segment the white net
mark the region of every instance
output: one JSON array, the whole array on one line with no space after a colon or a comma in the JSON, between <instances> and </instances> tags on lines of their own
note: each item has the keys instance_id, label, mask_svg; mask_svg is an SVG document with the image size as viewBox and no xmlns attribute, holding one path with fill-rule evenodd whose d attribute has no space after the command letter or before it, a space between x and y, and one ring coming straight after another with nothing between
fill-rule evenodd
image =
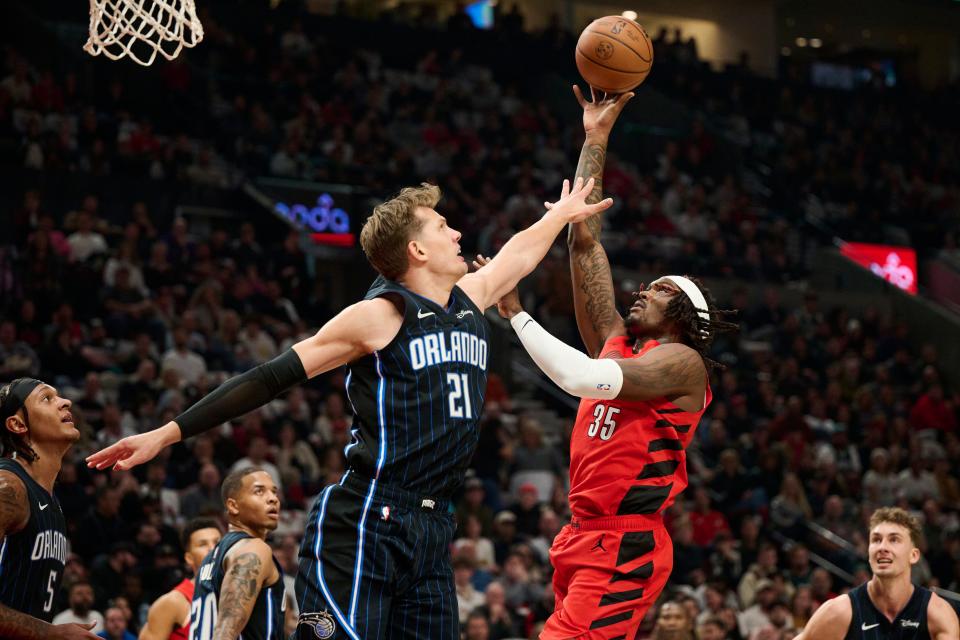
<instances>
[{"instance_id":1,"label":"white net","mask_svg":"<svg viewBox=\"0 0 960 640\"><path fill-rule=\"evenodd\" d=\"M90 17L89 38L83 49L94 56L102 54L114 61L127 56L143 66L150 66L159 54L172 61L184 46L193 47L203 39L203 28L197 16L194 0L90 0Z\"/></svg>"}]
</instances>

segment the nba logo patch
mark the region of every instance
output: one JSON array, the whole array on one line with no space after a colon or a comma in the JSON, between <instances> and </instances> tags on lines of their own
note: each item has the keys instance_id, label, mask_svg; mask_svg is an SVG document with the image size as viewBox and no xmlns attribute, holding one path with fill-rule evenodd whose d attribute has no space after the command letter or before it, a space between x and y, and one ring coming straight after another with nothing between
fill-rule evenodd
<instances>
[{"instance_id":1,"label":"nba logo patch","mask_svg":"<svg viewBox=\"0 0 960 640\"><path fill-rule=\"evenodd\" d=\"M332 615L324 611L319 612L302 613L299 619L298 626L306 626L312 629L315 636L321 640L327 640L333 637L336 629L336 625Z\"/></svg>"},{"instance_id":2,"label":"nba logo patch","mask_svg":"<svg viewBox=\"0 0 960 640\"><path fill-rule=\"evenodd\" d=\"M388 506L383 506L381 510L381 519L384 521L388 521L390 517L390 507Z\"/></svg>"}]
</instances>

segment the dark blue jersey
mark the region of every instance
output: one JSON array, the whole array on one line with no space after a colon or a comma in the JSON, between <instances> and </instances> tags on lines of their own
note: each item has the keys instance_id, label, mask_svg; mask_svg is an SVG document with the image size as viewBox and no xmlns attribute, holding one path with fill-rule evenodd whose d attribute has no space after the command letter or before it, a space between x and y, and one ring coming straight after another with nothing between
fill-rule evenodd
<instances>
[{"instance_id":1,"label":"dark blue jersey","mask_svg":"<svg viewBox=\"0 0 960 640\"><path fill-rule=\"evenodd\" d=\"M22 530L6 536L0 540L0 603L11 608L48 622L52 621L54 600L59 590L68 549L68 544L65 534L65 519L58 501L32 478L17 461L0 457L0 470L12 472L22 481L26 489L30 513L29 521Z\"/></svg>"},{"instance_id":2,"label":"dark blue jersey","mask_svg":"<svg viewBox=\"0 0 960 640\"><path fill-rule=\"evenodd\" d=\"M891 622L877 610L869 596L866 582L851 591L848 595L852 606L852 619L844 640L928 640L930 636L927 625L927 608L930 602L931 590L915 585L913 594L897 617Z\"/></svg>"},{"instance_id":3,"label":"dark blue jersey","mask_svg":"<svg viewBox=\"0 0 960 640\"><path fill-rule=\"evenodd\" d=\"M488 324L482 313L459 287L454 287L446 307L416 294L394 282L378 277L364 299L394 296L402 305L403 323L396 337L384 348L349 364L345 386L354 411L352 439L345 451L350 469L378 482L429 496L448 498L461 483L478 442L478 422L481 415L486 387L488 356Z\"/></svg>"},{"instance_id":4,"label":"dark blue jersey","mask_svg":"<svg viewBox=\"0 0 960 640\"><path fill-rule=\"evenodd\" d=\"M204 559L194 581L194 593L191 605L190 634L191 640L211 640L216 623L221 588L225 574L223 562L229 550L237 543L252 536L244 532L232 531L226 534L217 545ZM263 587L258 595L248 621L241 633L242 640L284 640L284 617L285 607L283 573L275 558L274 562L280 574L280 578L271 585Z\"/></svg>"}]
</instances>

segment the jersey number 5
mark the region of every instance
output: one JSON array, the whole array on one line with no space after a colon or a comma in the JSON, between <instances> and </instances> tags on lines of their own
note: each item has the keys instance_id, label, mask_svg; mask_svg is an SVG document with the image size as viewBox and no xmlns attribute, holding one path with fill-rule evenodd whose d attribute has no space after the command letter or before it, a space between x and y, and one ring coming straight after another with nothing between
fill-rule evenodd
<instances>
[{"instance_id":1,"label":"jersey number 5","mask_svg":"<svg viewBox=\"0 0 960 640\"><path fill-rule=\"evenodd\" d=\"M616 427L616 423L615 416L621 412L620 408L610 407L599 403L595 408L594 413L594 420L590 425L587 433L588 437L593 438L599 433L600 439L604 441L609 440L612 436Z\"/></svg>"},{"instance_id":2,"label":"jersey number 5","mask_svg":"<svg viewBox=\"0 0 960 640\"><path fill-rule=\"evenodd\" d=\"M462 418L473 419L472 408L467 374L452 373L447 373L447 382L451 388L448 397L449 416L452 418Z\"/></svg>"},{"instance_id":3,"label":"jersey number 5","mask_svg":"<svg viewBox=\"0 0 960 640\"><path fill-rule=\"evenodd\" d=\"M47 593L47 598L44 603L43 610L45 613L51 611L54 597L55 596L54 589L57 577L57 571L51 571L48 578Z\"/></svg>"}]
</instances>

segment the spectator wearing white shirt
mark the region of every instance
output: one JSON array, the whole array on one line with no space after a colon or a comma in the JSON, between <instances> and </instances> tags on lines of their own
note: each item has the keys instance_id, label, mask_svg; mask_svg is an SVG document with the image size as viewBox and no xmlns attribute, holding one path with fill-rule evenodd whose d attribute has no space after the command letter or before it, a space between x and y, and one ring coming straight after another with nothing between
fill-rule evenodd
<instances>
[{"instance_id":1,"label":"spectator wearing white shirt","mask_svg":"<svg viewBox=\"0 0 960 640\"><path fill-rule=\"evenodd\" d=\"M206 374L207 368L204 359L199 355L189 350L187 346L189 335L186 329L179 327L173 331L174 347L166 352L162 359L161 371L174 370L182 380L189 384L196 384L200 378Z\"/></svg>"},{"instance_id":2,"label":"spectator wearing white shirt","mask_svg":"<svg viewBox=\"0 0 960 640\"><path fill-rule=\"evenodd\" d=\"M68 596L69 608L53 617L52 625L57 625L74 623L84 625L94 623L91 633L97 633L104 629L104 619L101 613L93 609L94 599L94 592L89 582L79 581L70 586Z\"/></svg>"},{"instance_id":3,"label":"spectator wearing white shirt","mask_svg":"<svg viewBox=\"0 0 960 640\"><path fill-rule=\"evenodd\" d=\"M108 253L108 246L103 236L98 232L94 230L94 218L88 211L79 211L77 218L77 230L68 236L67 241L71 248L71 257L74 262L84 262L93 256Z\"/></svg>"},{"instance_id":4,"label":"spectator wearing white shirt","mask_svg":"<svg viewBox=\"0 0 960 640\"><path fill-rule=\"evenodd\" d=\"M477 608L486 604L486 598L484 594L476 590L471 582L475 570L473 562L469 558L459 557L453 561L454 578L457 596L459 620L462 624L466 622L469 615Z\"/></svg>"},{"instance_id":5,"label":"spectator wearing white shirt","mask_svg":"<svg viewBox=\"0 0 960 640\"><path fill-rule=\"evenodd\" d=\"M276 343L269 334L263 331L259 321L255 318L251 317L247 321L243 331L240 336L240 342L247 350L254 361L259 364L267 361L277 355L277 348Z\"/></svg>"}]
</instances>

